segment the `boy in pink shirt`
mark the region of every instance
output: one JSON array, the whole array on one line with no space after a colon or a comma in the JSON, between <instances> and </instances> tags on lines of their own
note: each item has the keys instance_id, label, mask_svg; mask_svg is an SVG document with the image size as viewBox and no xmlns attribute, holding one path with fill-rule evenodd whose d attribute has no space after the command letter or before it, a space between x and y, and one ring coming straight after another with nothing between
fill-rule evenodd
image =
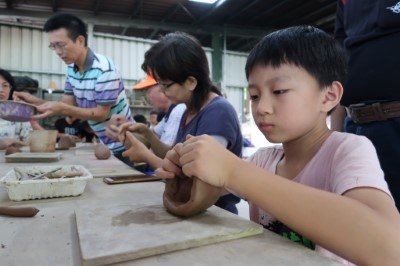
<instances>
[{"instance_id":1,"label":"boy in pink shirt","mask_svg":"<svg viewBox=\"0 0 400 266\"><path fill-rule=\"evenodd\" d=\"M339 102L343 92L342 82L344 78L346 65L343 52L329 35L311 26L297 26L278 31L265 36L250 53L246 65L249 93L252 104L252 113L258 127L270 143L282 143L282 146L261 149L250 158L248 163L233 156L209 136L189 137L185 143L176 145L165 157L162 169L157 169L157 175L167 179L183 175L200 179L214 186L225 188L250 201L250 216L253 221L263 224L265 228L305 245L346 264L369 265L397 265L400 260L400 217L383 176L374 147L367 138L349 134L330 131L326 123L326 118Z\"/></svg>"}]
</instances>

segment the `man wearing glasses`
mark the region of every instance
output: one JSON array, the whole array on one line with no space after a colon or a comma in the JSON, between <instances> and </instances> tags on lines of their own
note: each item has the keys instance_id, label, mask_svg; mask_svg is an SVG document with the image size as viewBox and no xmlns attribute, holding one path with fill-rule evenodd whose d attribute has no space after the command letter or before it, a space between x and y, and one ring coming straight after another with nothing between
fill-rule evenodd
<instances>
[{"instance_id":1,"label":"man wearing glasses","mask_svg":"<svg viewBox=\"0 0 400 266\"><path fill-rule=\"evenodd\" d=\"M122 158L120 155L124 149L123 145L115 140L108 138L105 133L106 126L111 116L115 114L122 115L129 121L134 121L131 115L129 104L124 89L123 81L112 60L105 56L93 52L87 45L87 33L86 26L82 20L75 16L68 14L57 14L48 19L44 26L44 31L48 33L50 43L49 48L55 51L60 58L68 65L67 70L63 98L61 102L53 101L46 101L24 93L16 93L16 96L22 100L36 105L40 114L35 116L36 120L50 116L71 116L76 117L82 120L88 120L90 126L102 143L106 144L116 157Z\"/></svg>"}]
</instances>

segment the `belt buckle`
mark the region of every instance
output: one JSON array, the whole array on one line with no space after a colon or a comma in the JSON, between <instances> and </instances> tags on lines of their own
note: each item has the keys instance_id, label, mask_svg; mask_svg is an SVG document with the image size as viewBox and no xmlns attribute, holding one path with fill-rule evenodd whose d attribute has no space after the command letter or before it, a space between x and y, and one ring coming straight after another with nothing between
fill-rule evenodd
<instances>
[{"instance_id":1,"label":"belt buckle","mask_svg":"<svg viewBox=\"0 0 400 266\"><path fill-rule=\"evenodd\" d=\"M367 105L366 103L358 103L356 104L352 104L348 106L350 107L348 107L350 110L354 108L356 108L363 107Z\"/></svg>"},{"instance_id":2,"label":"belt buckle","mask_svg":"<svg viewBox=\"0 0 400 266\"><path fill-rule=\"evenodd\" d=\"M358 119L358 117L354 115L354 110L364 107L368 105L365 103L358 103L356 104L352 104L347 107L345 107L346 113L348 118L349 117L353 122L358 123L362 122Z\"/></svg>"}]
</instances>

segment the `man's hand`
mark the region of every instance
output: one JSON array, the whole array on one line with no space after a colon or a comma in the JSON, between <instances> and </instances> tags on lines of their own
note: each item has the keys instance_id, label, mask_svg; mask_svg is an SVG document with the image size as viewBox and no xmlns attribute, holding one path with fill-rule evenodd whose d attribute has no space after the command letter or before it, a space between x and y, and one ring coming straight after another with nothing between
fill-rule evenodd
<instances>
[{"instance_id":1,"label":"man's hand","mask_svg":"<svg viewBox=\"0 0 400 266\"><path fill-rule=\"evenodd\" d=\"M45 100L39 98L34 96L29 93L25 92L15 91L13 93L13 99L16 101L21 101L37 106L42 104L46 102Z\"/></svg>"},{"instance_id":2,"label":"man's hand","mask_svg":"<svg viewBox=\"0 0 400 266\"><path fill-rule=\"evenodd\" d=\"M66 104L62 102L48 101L44 103L38 106L37 105L37 109L40 114L32 116L32 118L36 119L40 119L51 116L59 116L64 115L63 113L64 107Z\"/></svg>"}]
</instances>

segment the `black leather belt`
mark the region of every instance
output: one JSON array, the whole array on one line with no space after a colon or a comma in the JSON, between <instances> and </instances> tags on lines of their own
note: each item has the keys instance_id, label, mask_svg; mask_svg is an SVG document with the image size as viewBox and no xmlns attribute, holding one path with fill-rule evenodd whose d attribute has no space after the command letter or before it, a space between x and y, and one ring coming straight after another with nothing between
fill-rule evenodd
<instances>
[{"instance_id":1,"label":"black leather belt","mask_svg":"<svg viewBox=\"0 0 400 266\"><path fill-rule=\"evenodd\" d=\"M351 118L353 122L361 124L373 122L378 121L383 121L391 118L395 118L400 117L400 101L394 101L390 102L380 102L369 104L356 104L346 107L347 116Z\"/></svg>"}]
</instances>

